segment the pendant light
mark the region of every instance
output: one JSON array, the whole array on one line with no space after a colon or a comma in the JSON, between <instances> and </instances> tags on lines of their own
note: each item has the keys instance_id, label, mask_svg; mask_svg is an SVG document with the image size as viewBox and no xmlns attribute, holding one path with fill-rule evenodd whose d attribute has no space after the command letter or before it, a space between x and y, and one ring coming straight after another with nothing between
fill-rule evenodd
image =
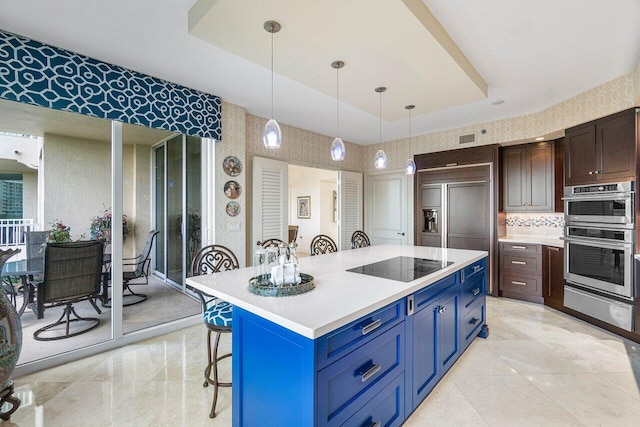
<instances>
[{"instance_id":1,"label":"pendant light","mask_svg":"<svg viewBox=\"0 0 640 427\"><path fill-rule=\"evenodd\" d=\"M271 34L271 119L267 122L263 132L263 142L266 148L271 149L277 149L280 147L282 140L282 136L280 127L273 117L274 82L273 51L273 34L279 32L282 26L276 21L266 21L264 24L264 29Z\"/></svg>"},{"instance_id":2,"label":"pendant light","mask_svg":"<svg viewBox=\"0 0 640 427\"><path fill-rule=\"evenodd\" d=\"M332 68L336 69L336 87L337 119L337 128L336 137L333 141L331 147L331 156L334 161L341 161L344 159L346 151L345 146L343 140L339 136L340 131L339 110L339 69L343 68L345 64L343 61L338 60L331 63Z\"/></svg>"},{"instance_id":3,"label":"pendant light","mask_svg":"<svg viewBox=\"0 0 640 427\"><path fill-rule=\"evenodd\" d=\"M374 159L374 164L376 169L385 169L387 164L387 157L384 151L380 149L377 152ZM380 97L379 106L379 121L380 125L379 142L382 143L382 93L386 91L386 87L375 87L375 92L379 93Z\"/></svg>"},{"instance_id":4,"label":"pendant light","mask_svg":"<svg viewBox=\"0 0 640 427\"><path fill-rule=\"evenodd\" d=\"M416 170L416 165L413 159L409 158L407 161L405 168L405 172L407 175L411 175L415 174ZM411 147L411 139L412 135L411 128L411 110L415 108L415 105L408 105L404 107L409 111L409 144Z\"/></svg>"}]
</instances>

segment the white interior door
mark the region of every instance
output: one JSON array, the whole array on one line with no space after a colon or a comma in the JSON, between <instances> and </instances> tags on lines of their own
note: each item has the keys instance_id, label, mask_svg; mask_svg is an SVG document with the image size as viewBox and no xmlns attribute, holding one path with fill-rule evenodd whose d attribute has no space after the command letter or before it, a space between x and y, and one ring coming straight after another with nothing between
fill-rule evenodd
<instances>
[{"instance_id":1,"label":"white interior door","mask_svg":"<svg viewBox=\"0 0 640 427\"><path fill-rule=\"evenodd\" d=\"M339 241L337 242L338 250L343 250L350 249L350 243L352 234L357 230L363 230L363 175L359 173L344 171L338 171L338 229Z\"/></svg>"},{"instance_id":2,"label":"white interior door","mask_svg":"<svg viewBox=\"0 0 640 427\"><path fill-rule=\"evenodd\" d=\"M372 244L408 244L408 239L410 235L408 226L407 175L403 172L392 172L394 173L373 174L367 176L367 232Z\"/></svg>"},{"instance_id":3,"label":"white interior door","mask_svg":"<svg viewBox=\"0 0 640 427\"><path fill-rule=\"evenodd\" d=\"M252 201L253 205L252 218L252 240L251 245L255 245L259 241L272 238L288 241L288 163L286 162L258 157L253 157L253 188Z\"/></svg>"}]
</instances>

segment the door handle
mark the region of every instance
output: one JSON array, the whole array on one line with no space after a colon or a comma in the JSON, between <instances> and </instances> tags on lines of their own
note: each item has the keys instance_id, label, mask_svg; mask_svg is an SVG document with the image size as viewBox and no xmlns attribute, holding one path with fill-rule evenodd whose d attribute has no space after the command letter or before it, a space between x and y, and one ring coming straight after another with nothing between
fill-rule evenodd
<instances>
[{"instance_id":1,"label":"door handle","mask_svg":"<svg viewBox=\"0 0 640 427\"><path fill-rule=\"evenodd\" d=\"M403 232L399 232L396 234L403 236L406 234Z\"/></svg>"}]
</instances>

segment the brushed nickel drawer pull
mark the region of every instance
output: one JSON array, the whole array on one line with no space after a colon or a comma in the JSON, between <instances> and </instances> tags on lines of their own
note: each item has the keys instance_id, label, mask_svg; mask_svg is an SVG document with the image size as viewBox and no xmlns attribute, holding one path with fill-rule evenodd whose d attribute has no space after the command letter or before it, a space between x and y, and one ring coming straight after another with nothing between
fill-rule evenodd
<instances>
[{"instance_id":1,"label":"brushed nickel drawer pull","mask_svg":"<svg viewBox=\"0 0 640 427\"><path fill-rule=\"evenodd\" d=\"M472 268L473 273L480 271L482 268L482 266L478 265L474 266Z\"/></svg>"},{"instance_id":2,"label":"brushed nickel drawer pull","mask_svg":"<svg viewBox=\"0 0 640 427\"><path fill-rule=\"evenodd\" d=\"M480 292L480 288L474 288L472 292L473 296L477 296Z\"/></svg>"},{"instance_id":3,"label":"brushed nickel drawer pull","mask_svg":"<svg viewBox=\"0 0 640 427\"><path fill-rule=\"evenodd\" d=\"M511 262L512 264L521 265L525 265L528 263L521 261L516 261L512 260Z\"/></svg>"},{"instance_id":4,"label":"brushed nickel drawer pull","mask_svg":"<svg viewBox=\"0 0 640 427\"><path fill-rule=\"evenodd\" d=\"M526 282L518 281L512 281L511 283L515 285L523 286L527 286L527 283Z\"/></svg>"},{"instance_id":5,"label":"brushed nickel drawer pull","mask_svg":"<svg viewBox=\"0 0 640 427\"><path fill-rule=\"evenodd\" d=\"M446 310L446 307L442 306L439 306L437 309L437 310L439 314L443 314Z\"/></svg>"},{"instance_id":6,"label":"brushed nickel drawer pull","mask_svg":"<svg viewBox=\"0 0 640 427\"><path fill-rule=\"evenodd\" d=\"M362 327L362 335L365 335L373 331L379 327L380 327L382 323L382 319L378 319Z\"/></svg>"},{"instance_id":7,"label":"brushed nickel drawer pull","mask_svg":"<svg viewBox=\"0 0 640 427\"><path fill-rule=\"evenodd\" d=\"M512 246L512 249L525 250L528 248L525 246Z\"/></svg>"},{"instance_id":8,"label":"brushed nickel drawer pull","mask_svg":"<svg viewBox=\"0 0 640 427\"><path fill-rule=\"evenodd\" d=\"M556 252L560 251L560 248L554 247L548 247L549 250L556 251Z\"/></svg>"},{"instance_id":9,"label":"brushed nickel drawer pull","mask_svg":"<svg viewBox=\"0 0 640 427\"><path fill-rule=\"evenodd\" d=\"M361 380L362 382L366 382L368 380L378 372L381 368L381 364L379 363L378 363L369 368L366 372L362 373L361 374Z\"/></svg>"}]
</instances>

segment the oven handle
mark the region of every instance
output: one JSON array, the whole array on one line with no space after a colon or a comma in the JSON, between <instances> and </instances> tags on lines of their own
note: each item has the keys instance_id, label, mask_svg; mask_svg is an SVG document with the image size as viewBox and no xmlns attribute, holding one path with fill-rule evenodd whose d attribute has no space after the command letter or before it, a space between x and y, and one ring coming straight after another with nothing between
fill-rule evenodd
<instances>
[{"instance_id":1,"label":"oven handle","mask_svg":"<svg viewBox=\"0 0 640 427\"><path fill-rule=\"evenodd\" d=\"M608 248L609 249L620 249L624 250L633 248L633 243L629 242L619 242L603 239L580 238L570 237L562 237L561 239L568 243L573 243L582 244L587 246Z\"/></svg>"},{"instance_id":2,"label":"oven handle","mask_svg":"<svg viewBox=\"0 0 640 427\"><path fill-rule=\"evenodd\" d=\"M621 193L591 194L587 195L573 196L566 196L561 199L564 200L569 201L592 200L614 200L623 198L624 199L629 198L629 199L633 198L634 192L621 192Z\"/></svg>"}]
</instances>

